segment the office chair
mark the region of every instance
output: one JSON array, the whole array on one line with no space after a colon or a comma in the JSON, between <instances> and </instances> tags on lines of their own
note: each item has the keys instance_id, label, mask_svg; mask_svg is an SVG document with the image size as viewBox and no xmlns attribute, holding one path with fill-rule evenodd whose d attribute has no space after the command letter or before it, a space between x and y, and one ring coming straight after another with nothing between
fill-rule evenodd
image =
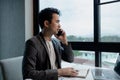
<instances>
[{"instance_id":1,"label":"office chair","mask_svg":"<svg viewBox=\"0 0 120 80\"><path fill-rule=\"evenodd\" d=\"M22 62L23 56L21 56L17 57L11 58L0 60L0 64L2 71L3 76L3 80L23 80L22 77Z\"/></svg>"}]
</instances>

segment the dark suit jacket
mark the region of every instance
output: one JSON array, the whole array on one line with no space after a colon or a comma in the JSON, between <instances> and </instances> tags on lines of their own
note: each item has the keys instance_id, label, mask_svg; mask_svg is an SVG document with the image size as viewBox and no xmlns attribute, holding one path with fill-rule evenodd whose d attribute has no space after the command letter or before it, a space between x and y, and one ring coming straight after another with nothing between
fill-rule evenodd
<instances>
[{"instance_id":1,"label":"dark suit jacket","mask_svg":"<svg viewBox=\"0 0 120 80\"><path fill-rule=\"evenodd\" d=\"M58 80L58 73L56 69L51 69L50 64L50 62L48 54L48 49L47 47L44 39L42 33L40 33L40 34L26 41L25 51L24 54L22 66L23 75L23 79L30 78L32 78L34 80ZM56 64L58 68L61 68L61 59L62 59L68 62L73 62L73 58L74 58L71 46L70 44L67 46L54 39L52 41L55 51L56 57Z\"/></svg>"}]
</instances>

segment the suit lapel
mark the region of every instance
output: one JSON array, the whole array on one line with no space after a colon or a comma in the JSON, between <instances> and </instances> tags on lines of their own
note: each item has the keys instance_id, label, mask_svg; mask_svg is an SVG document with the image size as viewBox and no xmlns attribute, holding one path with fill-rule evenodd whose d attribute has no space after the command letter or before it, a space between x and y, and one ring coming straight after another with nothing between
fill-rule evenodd
<instances>
[{"instance_id":1,"label":"suit lapel","mask_svg":"<svg viewBox=\"0 0 120 80\"><path fill-rule=\"evenodd\" d=\"M38 37L38 38L44 47L46 51L49 63L49 67L51 68L50 64L51 65L50 63L49 54L49 53L46 43L42 34L41 32Z\"/></svg>"},{"instance_id":2,"label":"suit lapel","mask_svg":"<svg viewBox=\"0 0 120 80\"><path fill-rule=\"evenodd\" d=\"M48 53L49 52L45 41L41 32L38 37L38 38L43 45L45 49L47 52Z\"/></svg>"}]
</instances>

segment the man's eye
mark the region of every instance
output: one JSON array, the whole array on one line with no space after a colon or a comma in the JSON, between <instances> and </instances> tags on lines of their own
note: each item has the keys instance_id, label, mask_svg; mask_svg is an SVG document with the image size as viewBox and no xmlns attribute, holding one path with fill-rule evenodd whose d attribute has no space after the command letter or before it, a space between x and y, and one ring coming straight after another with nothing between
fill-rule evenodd
<instances>
[{"instance_id":1,"label":"man's eye","mask_svg":"<svg viewBox=\"0 0 120 80\"><path fill-rule=\"evenodd\" d=\"M58 23L61 21L59 20L55 21Z\"/></svg>"}]
</instances>

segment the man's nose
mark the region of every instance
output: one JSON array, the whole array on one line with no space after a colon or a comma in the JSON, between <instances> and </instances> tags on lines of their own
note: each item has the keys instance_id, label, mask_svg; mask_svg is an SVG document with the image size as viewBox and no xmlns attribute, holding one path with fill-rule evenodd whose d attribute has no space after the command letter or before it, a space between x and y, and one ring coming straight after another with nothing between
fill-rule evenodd
<instances>
[{"instance_id":1,"label":"man's nose","mask_svg":"<svg viewBox=\"0 0 120 80\"><path fill-rule=\"evenodd\" d=\"M59 23L58 27L61 28L61 25Z\"/></svg>"}]
</instances>

